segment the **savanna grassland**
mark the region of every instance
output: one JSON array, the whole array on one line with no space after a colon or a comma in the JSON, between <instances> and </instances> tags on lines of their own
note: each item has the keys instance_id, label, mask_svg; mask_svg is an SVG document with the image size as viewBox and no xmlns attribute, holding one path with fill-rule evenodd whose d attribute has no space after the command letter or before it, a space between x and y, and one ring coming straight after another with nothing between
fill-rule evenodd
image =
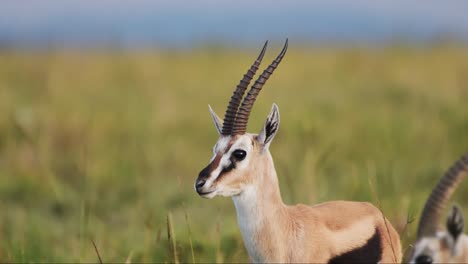
<instances>
[{"instance_id":1,"label":"savanna grassland","mask_svg":"<svg viewBox=\"0 0 468 264\"><path fill-rule=\"evenodd\" d=\"M123 51L117 50L100 50L0 51L0 262L98 262L93 240L104 262L193 262L235 262L248 260L237 225L234 206L229 198L201 199L194 191L193 184L200 170L208 163L217 135L208 112L208 103L222 116L233 89L257 54L257 50L238 50L209 47L190 50ZM299 202L309 204L338 199L364 200L379 205L401 234L405 250L414 236L419 213L429 192L443 172L468 149L468 49L455 45L437 45L421 47L392 46L381 48L316 47L296 46L292 43L283 62L263 90L254 108L248 131L259 131L273 102L279 104L281 116L280 130L271 146L284 201L290 204ZM467 184L463 184L453 200L468 212ZM264 66L279 50L275 43L266 54Z\"/></svg>"}]
</instances>

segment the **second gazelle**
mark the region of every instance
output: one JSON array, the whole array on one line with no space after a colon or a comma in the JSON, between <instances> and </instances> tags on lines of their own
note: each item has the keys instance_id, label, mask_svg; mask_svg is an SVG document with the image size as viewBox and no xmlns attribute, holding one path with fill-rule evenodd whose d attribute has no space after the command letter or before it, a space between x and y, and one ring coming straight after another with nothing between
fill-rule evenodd
<instances>
[{"instance_id":1,"label":"second gazelle","mask_svg":"<svg viewBox=\"0 0 468 264\"><path fill-rule=\"evenodd\" d=\"M327 202L310 207L300 204L293 206L285 205L281 197L276 173L269 146L278 130L280 120L278 106L274 104L260 133L256 134L246 133L246 127L252 107L262 87L284 57L287 47L287 40L284 48L274 61L263 71L242 101L243 95L260 64L266 50L267 42L258 57L236 88L227 108L224 120L220 119L210 107L211 114L220 136L213 149L213 155L208 166L201 171L195 183L195 189L201 197L212 198L217 195L232 197L237 213L238 222L248 254L253 262L272 262L283 263L287 262L332 263L393 263L401 261L401 248L398 234L379 209L367 202L337 201Z\"/></svg>"}]
</instances>

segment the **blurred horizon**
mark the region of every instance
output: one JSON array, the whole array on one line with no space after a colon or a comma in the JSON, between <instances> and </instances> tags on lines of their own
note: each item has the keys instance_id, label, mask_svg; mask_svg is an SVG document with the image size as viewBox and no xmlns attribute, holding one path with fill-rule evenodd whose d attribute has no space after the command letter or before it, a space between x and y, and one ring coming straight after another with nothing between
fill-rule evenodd
<instances>
[{"instance_id":1,"label":"blurred horizon","mask_svg":"<svg viewBox=\"0 0 468 264\"><path fill-rule=\"evenodd\" d=\"M33 1L27 3L20 1L4 1L0 10L0 47L36 48L41 47L92 47L107 46L127 48L167 47L186 48L213 43L229 46L242 46L256 44L265 40L282 41L287 37L298 42L320 44L335 43L339 44L378 45L398 42L422 44L448 40L464 43L468 43L468 19L465 13L468 8L468 2L454 1L449 4L436 1L425 1L423 5L419 3L399 0L390 2L376 2L369 0L362 0L350 2L336 0L330 1L315 1L295 0L287 3L260 1L252 3L248 1L223 1L206 0L194 2L164 0L160 1L139 0L130 2L105 0L96 2L73 0L62 1L56 0Z\"/></svg>"}]
</instances>

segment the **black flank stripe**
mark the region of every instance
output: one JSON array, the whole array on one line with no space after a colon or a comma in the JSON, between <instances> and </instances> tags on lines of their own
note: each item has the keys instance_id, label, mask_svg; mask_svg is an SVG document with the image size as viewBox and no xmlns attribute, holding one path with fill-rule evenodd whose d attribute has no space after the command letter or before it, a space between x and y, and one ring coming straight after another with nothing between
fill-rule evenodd
<instances>
[{"instance_id":1,"label":"black flank stripe","mask_svg":"<svg viewBox=\"0 0 468 264\"><path fill-rule=\"evenodd\" d=\"M336 256L329 261L330 264L341 263L376 263L380 261L382 257L382 253L381 236L380 231L376 228L374 235L368 240L366 244L361 247L356 248L341 255Z\"/></svg>"}]
</instances>

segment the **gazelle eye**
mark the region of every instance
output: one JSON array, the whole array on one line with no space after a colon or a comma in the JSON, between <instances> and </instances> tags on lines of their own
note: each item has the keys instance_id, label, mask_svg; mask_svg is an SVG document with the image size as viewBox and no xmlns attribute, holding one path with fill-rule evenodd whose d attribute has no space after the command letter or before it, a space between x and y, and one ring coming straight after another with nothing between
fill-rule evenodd
<instances>
[{"instance_id":1,"label":"gazelle eye","mask_svg":"<svg viewBox=\"0 0 468 264\"><path fill-rule=\"evenodd\" d=\"M246 156L246 151L239 149L235 150L232 154L232 158L233 157L238 161L239 161L243 160Z\"/></svg>"}]
</instances>

